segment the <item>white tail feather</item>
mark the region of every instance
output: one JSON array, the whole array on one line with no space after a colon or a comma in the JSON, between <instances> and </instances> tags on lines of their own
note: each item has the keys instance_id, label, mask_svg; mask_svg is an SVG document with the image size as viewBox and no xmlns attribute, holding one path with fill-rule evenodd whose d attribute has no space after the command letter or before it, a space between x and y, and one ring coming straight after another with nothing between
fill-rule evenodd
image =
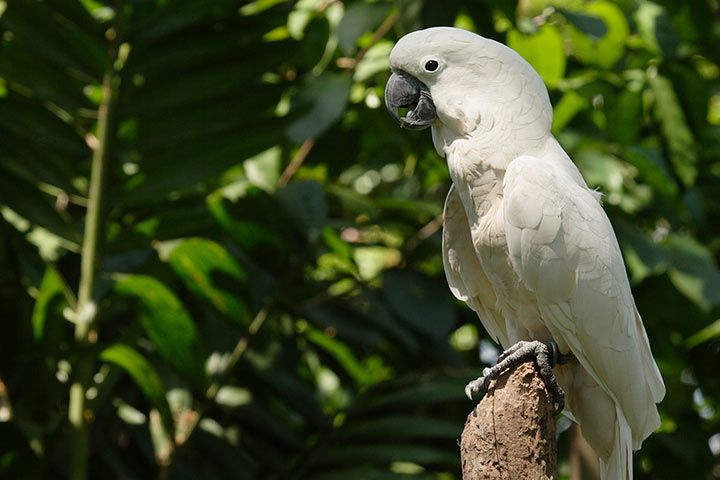
<instances>
[{"instance_id":1,"label":"white tail feather","mask_svg":"<svg viewBox=\"0 0 720 480\"><path fill-rule=\"evenodd\" d=\"M620 408L616 405L615 409L616 413L615 433L612 453L606 462L601 459L600 464L600 470L601 480L633 480L632 436L630 427Z\"/></svg>"}]
</instances>

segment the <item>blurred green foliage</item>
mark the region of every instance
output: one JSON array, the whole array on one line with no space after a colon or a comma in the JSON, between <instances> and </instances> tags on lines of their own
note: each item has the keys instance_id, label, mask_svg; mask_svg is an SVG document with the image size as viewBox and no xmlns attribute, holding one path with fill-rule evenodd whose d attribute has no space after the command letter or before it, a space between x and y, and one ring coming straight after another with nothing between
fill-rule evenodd
<instances>
[{"instance_id":1,"label":"blurred green foliage","mask_svg":"<svg viewBox=\"0 0 720 480\"><path fill-rule=\"evenodd\" d=\"M84 414L90 426L89 478L319 478L324 479L459 478L458 437L471 405L463 398L463 384L481 369L475 346L480 339L485 363L496 353L470 310L453 300L446 286L440 256L439 217L449 180L445 165L433 150L428 132L401 132L385 112L381 100L388 73L387 56L396 38L423 26L456 25L508 43L534 65L548 85L555 108L554 130L592 186L600 188L624 252L637 301L669 391L661 406L662 426L635 458L638 479L720 478L720 270L720 14L716 0L475 1L199 0L0 0L0 353L0 478L68 478L68 389L81 358L90 359L94 374ZM92 150L100 147L95 128L99 110L108 100L101 86L105 70L118 90L107 148L111 156L98 274L93 290L98 325L90 346L77 345L72 332ZM568 434L560 436L561 473L568 477Z\"/></svg>"}]
</instances>

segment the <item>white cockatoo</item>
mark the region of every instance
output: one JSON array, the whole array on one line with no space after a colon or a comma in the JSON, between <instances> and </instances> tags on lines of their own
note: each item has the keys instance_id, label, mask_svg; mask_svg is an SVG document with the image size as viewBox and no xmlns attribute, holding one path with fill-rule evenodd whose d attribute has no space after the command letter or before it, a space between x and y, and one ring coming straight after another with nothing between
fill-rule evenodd
<instances>
[{"instance_id":1,"label":"white cockatoo","mask_svg":"<svg viewBox=\"0 0 720 480\"><path fill-rule=\"evenodd\" d=\"M467 386L472 397L505 367L534 355L549 385L561 397L564 389L566 409L581 426L581 432L600 457L602 479L611 480L632 479L632 453L661 424L656 406L666 391L632 295L617 239L596 191L589 188L578 170L551 133L552 109L547 90L538 74L519 54L502 44L461 29L439 27L413 32L400 39L390 54L391 75L385 93L386 107L404 128L421 129L431 125L433 142L439 154L446 158L453 184L446 199L444 212L443 257L446 275L452 293L473 308L488 333L506 349L495 368L485 370L484 376Z\"/></svg>"}]
</instances>

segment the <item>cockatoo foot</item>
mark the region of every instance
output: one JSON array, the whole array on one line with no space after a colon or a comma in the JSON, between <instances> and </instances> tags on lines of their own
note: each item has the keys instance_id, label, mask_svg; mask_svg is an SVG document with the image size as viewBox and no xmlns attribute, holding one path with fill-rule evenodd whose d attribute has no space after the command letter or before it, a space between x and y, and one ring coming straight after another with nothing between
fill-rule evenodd
<instances>
[{"instance_id":1,"label":"cockatoo foot","mask_svg":"<svg viewBox=\"0 0 720 480\"><path fill-rule=\"evenodd\" d=\"M568 359L567 355L562 355L554 342L545 343L540 341L520 341L509 348L500 355L495 366L483 369L483 375L467 384L464 391L471 400L480 400L482 392L486 390L490 381L495 379L508 369L516 367L532 358L538 366L541 375L553 397L557 414L564 409L564 392L558 383L552 371L553 365L566 363Z\"/></svg>"}]
</instances>

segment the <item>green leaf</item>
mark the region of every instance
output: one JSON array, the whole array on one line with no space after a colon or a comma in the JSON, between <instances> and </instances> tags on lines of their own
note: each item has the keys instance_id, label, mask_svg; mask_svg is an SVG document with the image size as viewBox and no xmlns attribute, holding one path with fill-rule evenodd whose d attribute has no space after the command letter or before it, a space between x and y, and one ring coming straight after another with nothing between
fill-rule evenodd
<instances>
[{"instance_id":1,"label":"green leaf","mask_svg":"<svg viewBox=\"0 0 720 480\"><path fill-rule=\"evenodd\" d=\"M677 289L701 308L705 310L720 304L720 272L714 262L712 253L704 246L688 236L672 234L666 238L663 244L670 267L669 277Z\"/></svg>"},{"instance_id":2,"label":"green leaf","mask_svg":"<svg viewBox=\"0 0 720 480\"><path fill-rule=\"evenodd\" d=\"M592 39L596 40L604 36L607 32L607 28L601 17L600 17L579 12L573 12L563 8L559 8L558 11L560 13L578 29L588 35Z\"/></svg>"},{"instance_id":3,"label":"green leaf","mask_svg":"<svg viewBox=\"0 0 720 480\"><path fill-rule=\"evenodd\" d=\"M199 349L197 329L186 309L171 290L161 282L151 277L142 275L127 275L116 281L115 288L118 293L139 299L139 320L145 331L160 355L180 373L188 376L195 381L201 381L203 373L203 358Z\"/></svg>"},{"instance_id":4,"label":"green leaf","mask_svg":"<svg viewBox=\"0 0 720 480\"><path fill-rule=\"evenodd\" d=\"M400 461L412 462L424 465L443 464L454 464L458 458L456 452L451 449L444 449L414 444L380 443L376 442L371 445L334 445L324 448L315 455L312 464L316 466L335 466L366 463L383 464Z\"/></svg>"},{"instance_id":5,"label":"green leaf","mask_svg":"<svg viewBox=\"0 0 720 480\"><path fill-rule=\"evenodd\" d=\"M304 112L291 123L286 132L289 138L293 141L299 143L309 138L318 138L338 120L345 110L351 85L351 76L333 73L325 73L319 76L307 76L302 83L300 92L298 96L296 109L300 109Z\"/></svg>"},{"instance_id":6,"label":"green leaf","mask_svg":"<svg viewBox=\"0 0 720 480\"><path fill-rule=\"evenodd\" d=\"M212 305L217 311L236 322L245 325L249 320L250 314L249 309L243 298L247 288L247 276L245 271L229 253L219 244L211 240L202 238L182 239L176 243L169 244L169 252L166 257L168 262L189 290Z\"/></svg>"},{"instance_id":7,"label":"green leaf","mask_svg":"<svg viewBox=\"0 0 720 480\"><path fill-rule=\"evenodd\" d=\"M369 49L358 64L352 79L357 82L366 82L374 75L380 72L388 71L390 69L389 62L389 55L393 47L393 43L389 41L381 40Z\"/></svg>"},{"instance_id":8,"label":"green leaf","mask_svg":"<svg viewBox=\"0 0 720 480\"><path fill-rule=\"evenodd\" d=\"M624 53L625 43L629 33L629 27L623 11L616 4L603 0L584 4L582 10L573 10L571 13L593 17L601 20L606 27L607 31L602 37L589 36L583 31L574 26L569 26L568 34L574 55L583 62L599 66L603 68L610 68L618 62Z\"/></svg>"},{"instance_id":9,"label":"green leaf","mask_svg":"<svg viewBox=\"0 0 720 480\"><path fill-rule=\"evenodd\" d=\"M372 357L362 361L355 357L352 351L347 345L335 338L329 336L320 330L310 329L306 334L307 338L316 345L334 357L335 359L360 387L365 387L386 379L390 377L390 371L383 365L381 360L377 357Z\"/></svg>"},{"instance_id":10,"label":"green leaf","mask_svg":"<svg viewBox=\"0 0 720 480\"><path fill-rule=\"evenodd\" d=\"M667 197L673 198L677 195L678 189L678 185L669 168L658 146L656 147L632 146L624 150L624 158L638 169L640 175L646 183L652 187L654 191Z\"/></svg>"},{"instance_id":11,"label":"green leaf","mask_svg":"<svg viewBox=\"0 0 720 480\"><path fill-rule=\"evenodd\" d=\"M638 9L635 14L635 18L639 33L645 44L650 50L657 54L664 54L671 57L675 55L680 43L679 36L665 10L665 8L651 1L645 1L640 4Z\"/></svg>"},{"instance_id":12,"label":"green leaf","mask_svg":"<svg viewBox=\"0 0 720 480\"><path fill-rule=\"evenodd\" d=\"M309 310L305 313L306 317L320 328L324 329L329 328L336 332L338 338L357 344L365 345L371 347L376 347L381 342L382 338L378 328L374 325L370 324L365 324L349 313L346 309L330 304L322 304Z\"/></svg>"},{"instance_id":13,"label":"green leaf","mask_svg":"<svg viewBox=\"0 0 720 480\"><path fill-rule=\"evenodd\" d=\"M697 167L697 149L693 135L689 128L678 99L671 82L667 78L660 75L650 77L650 85L655 97L654 107L655 115L660 123L669 151L671 161L676 173L685 186L692 186L698 174Z\"/></svg>"},{"instance_id":14,"label":"green leaf","mask_svg":"<svg viewBox=\"0 0 720 480\"><path fill-rule=\"evenodd\" d=\"M418 407L429 408L434 405L442 404L448 402L462 402L465 397L463 390L468 378L472 377L476 372L470 370L457 372L457 376L433 374L416 370L414 374L402 376L381 384L367 392L361 399L355 407L355 413L364 415L373 412L384 412L389 410L398 409L405 411Z\"/></svg>"},{"instance_id":15,"label":"green leaf","mask_svg":"<svg viewBox=\"0 0 720 480\"><path fill-rule=\"evenodd\" d=\"M0 101L0 106L5 115L0 116L0 126L9 134L2 143L2 150L13 150L16 156L30 157L27 161L33 161L33 156L28 153L38 150L51 157L53 161L49 167L59 170L56 158L77 157L90 157L90 151L82 138L73 127L46 108L24 98L14 95ZM42 161L35 160L35 168L46 169ZM56 174L57 180L69 184L68 179ZM40 178L48 175L41 171L34 174Z\"/></svg>"},{"instance_id":16,"label":"green leaf","mask_svg":"<svg viewBox=\"0 0 720 480\"><path fill-rule=\"evenodd\" d=\"M357 247L353 253L353 258L358 267L359 276L366 280L370 280L374 278L384 270L398 265L402 260L402 254L398 249L381 246L369 246L367 247Z\"/></svg>"},{"instance_id":17,"label":"green leaf","mask_svg":"<svg viewBox=\"0 0 720 480\"><path fill-rule=\"evenodd\" d=\"M327 220L327 206L322 185L314 181L296 181L277 191L276 196L280 204L285 210L298 228L308 240L315 241L319 238L321 231Z\"/></svg>"},{"instance_id":18,"label":"green leaf","mask_svg":"<svg viewBox=\"0 0 720 480\"><path fill-rule=\"evenodd\" d=\"M61 311L63 307L68 305L65 299L66 286L63 278L53 265L48 265L39 288L33 309L32 318L33 332L35 340L39 341L43 339L45 333L47 322L51 317L62 319Z\"/></svg>"},{"instance_id":19,"label":"green leaf","mask_svg":"<svg viewBox=\"0 0 720 480\"><path fill-rule=\"evenodd\" d=\"M692 348L708 341L716 338L720 338L720 318L714 322L701 330L697 332L687 339L686 344L688 348Z\"/></svg>"},{"instance_id":20,"label":"green leaf","mask_svg":"<svg viewBox=\"0 0 720 480\"><path fill-rule=\"evenodd\" d=\"M390 4L384 3L373 3L355 2L347 8L343 17L338 26L338 31L339 43L345 55L350 55L354 50L357 40L366 32L375 28L383 19L386 15L390 7Z\"/></svg>"},{"instance_id":21,"label":"green leaf","mask_svg":"<svg viewBox=\"0 0 720 480\"><path fill-rule=\"evenodd\" d=\"M556 27L546 23L533 35L526 35L517 30L510 30L507 37L507 44L516 51L532 65L548 86L553 86L564 77L566 61L562 36Z\"/></svg>"},{"instance_id":22,"label":"green leaf","mask_svg":"<svg viewBox=\"0 0 720 480\"><path fill-rule=\"evenodd\" d=\"M638 283L650 275L663 273L667 268L667 262L663 248L654 241L649 234L644 232L637 226L624 221L616 221L612 223L617 233L618 239L622 247L624 255L634 283Z\"/></svg>"},{"instance_id":23,"label":"green leaf","mask_svg":"<svg viewBox=\"0 0 720 480\"><path fill-rule=\"evenodd\" d=\"M114 364L126 371L155 408L160 412L162 416L168 424L172 425L170 410L166 398L166 389L160 377L153 366L147 359L134 349L128 345L117 343L105 349L100 355L101 360Z\"/></svg>"},{"instance_id":24,"label":"green leaf","mask_svg":"<svg viewBox=\"0 0 720 480\"><path fill-rule=\"evenodd\" d=\"M362 195L353 189L338 184L328 185L328 192L342 205L343 209L353 213L365 215L372 217L379 215L379 210L371 198L365 195Z\"/></svg>"},{"instance_id":25,"label":"green leaf","mask_svg":"<svg viewBox=\"0 0 720 480\"><path fill-rule=\"evenodd\" d=\"M272 198L264 191L252 186L246 181L237 181L214 192L207 197L207 207L215 220L243 249L251 250L257 247L272 247L276 249L282 249L283 245L280 235L267 224L268 219L264 212L274 209L276 206Z\"/></svg>"},{"instance_id":26,"label":"green leaf","mask_svg":"<svg viewBox=\"0 0 720 480\"><path fill-rule=\"evenodd\" d=\"M553 133L557 133L563 130L576 115L590 104L586 99L574 91L572 90L565 93L554 107L553 122L552 129Z\"/></svg>"},{"instance_id":27,"label":"green leaf","mask_svg":"<svg viewBox=\"0 0 720 480\"><path fill-rule=\"evenodd\" d=\"M455 310L448 292L442 285L419 273L405 270L393 270L386 272L383 276L383 290L389 304L393 310L405 323L416 331L435 339L446 338L455 323Z\"/></svg>"},{"instance_id":28,"label":"green leaf","mask_svg":"<svg viewBox=\"0 0 720 480\"><path fill-rule=\"evenodd\" d=\"M80 238L78 232L70 222L67 214L59 212L53 208L51 198L46 194L38 190L30 184L4 173L0 177L0 204L7 206L17 214L34 224L44 228L72 243L79 243Z\"/></svg>"},{"instance_id":29,"label":"green leaf","mask_svg":"<svg viewBox=\"0 0 720 480\"><path fill-rule=\"evenodd\" d=\"M371 419L364 418L360 421L351 422L338 431L338 436L345 441L352 439L361 439L370 440L382 438L387 439L437 439L452 440L458 437L462 431L462 426L457 421L434 417L420 417L413 415L383 415L382 417Z\"/></svg>"},{"instance_id":30,"label":"green leaf","mask_svg":"<svg viewBox=\"0 0 720 480\"><path fill-rule=\"evenodd\" d=\"M642 110L642 95L638 92L624 90L618 95L611 95L606 97L605 109L607 120L607 131L609 136L613 139L623 144L628 144L636 140L643 125Z\"/></svg>"},{"instance_id":31,"label":"green leaf","mask_svg":"<svg viewBox=\"0 0 720 480\"><path fill-rule=\"evenodd\" d=\"M280 176L281 150L277 145L251 158L244 161L244 169L249 183L269 192L273 192Z\"/></svg>"},{"instance_id":32,"label":"green leaf","mask_svg":"<svg viewBox=\"0 0 720 480\"><path fill-rule=\"evenodd\" d=\"M264 124L260 121L253 128L245 131L246 138L243 142L239 142L231 136L225 135L204 138L200 141L176 144L159 153L152 155L151 160L142 162L138 174L134 176L135 182L128 182L123 186L124 191L114 197L114 203L126 206L135 206L164 200L171 196L178 197L182 194L196 194L204 188L204 182L237 164L238 160L250 157L266 150L280 139L276 124Z\"/></svg>"}]
</instances>

